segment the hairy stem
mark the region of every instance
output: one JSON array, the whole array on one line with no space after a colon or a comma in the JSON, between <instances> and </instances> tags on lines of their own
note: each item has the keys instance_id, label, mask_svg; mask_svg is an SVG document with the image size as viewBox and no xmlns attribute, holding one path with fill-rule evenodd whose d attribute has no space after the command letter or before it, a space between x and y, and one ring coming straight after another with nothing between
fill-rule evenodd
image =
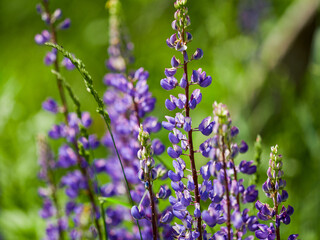
<instances>
[{"instance_id":1,"label":"hairy stem","mask_svg":"<svg viewBox=\"0 0 320 240\"><path fill-rule=\"evenodd\" d=\"M188 134L189 156L191 165L192 175L195 187L195 201L200 204L200 197L198 185L198 180L197 171L195 163L194 151L192 133L192 128L188 133ZM184 59L183 70L184 68L184 73L186 77L187 85L185 89L186 103L185 107L186 117L190 117L189 97L189 83L188 78L187 63ZM197 220L197 226L199 234L199 239L202 239L202 222L201 215ZM182 35L184 38L184 31Z\"/></svg>"},{"instance_id":2,"label":"hairy stem","mask_svg":"<svg viewBox=\"0 0 320 240\"><path fill-rule=\"evenodd\" d=\"M274 206L276 214L276 220L277 220L279 216L278 215L279 211L278 210L277 193L277 191L275 191L273 198ZM276 239L279 240L280 240L280 222L278 226L277 222L276 221Z\"/></svg>"},{"instance_id":3,"label":"hairy stem","mask_svg":"<svg viewBox=\"0 0 320 240\"><path fill-rule=\"evenodd\" d=\"M150 176L151 173L148 173L148 179L147 181L149 182L148 189L150 199L150 203L152 212L152 222L153 236L153 240L157 240L158 231L157 228L157 211L155 205L154 196L152 188L152 184Z\"/></svg>"}]
</instances>

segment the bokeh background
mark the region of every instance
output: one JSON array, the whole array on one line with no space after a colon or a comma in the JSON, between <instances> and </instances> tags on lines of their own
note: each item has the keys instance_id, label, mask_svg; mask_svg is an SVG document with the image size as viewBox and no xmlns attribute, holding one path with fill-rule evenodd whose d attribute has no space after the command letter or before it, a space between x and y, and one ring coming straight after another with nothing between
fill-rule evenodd
<instances>
[{"instance_id":1,"label":"bokeh background","mask_svg":"<svg viewBox=\"0 0 320 240\"><path fill-rule=\"evenodd\" d=\"M194 117L196 122L212 114L212 105L214 101L222 102L228 105L234 122L240 129L240 138L248 142L250 150L246 157L253 159L253 144L257 134L261 134L263 141L262 165L259 170L261 175L259 189L266 175L270 146L278 144L284 157L285 178L288 184L289 199L287 203L295 207L291 225L282 227L283 236L288 236L291 232L300 233L301 239L320 239L320 106L320 55L319 0L189 0L189 11L192 23L191 29L194 39L190 46L191 52L200 46L204 51L204 58L193 65L196 69L201 66L214 80L212 85L203 91L203 101ZM0 239L40 239L44 233L44 223L37 214L42 203L36 192L40 183L37 178L38 167L37 163L36 136L40 133L44 134L57 119L41 109L41 103L49 96L58 97L55 80L48 67L44 66L43 60L47 47L39 47L34 42L34 35L46 27L35 10L36 1L0 0ZM162 121L167 113L163 103L169 94L159 86L160 79L164 77L164 68L169 66L173 51L167 47L165 41L173 32L170 26L174 9L172 0L122 0L122 6L128 32L135 47L134 53L136 60L133 68L143 67L150 72L150 88L157 100L155 115ZM104 62L107 57L108 37L108 13L105 7L105 0L88 1L84 0L51 0L51 9L61 8L65 17L70 17L72 21L71 29L59 33L59 43L84 61L94 80L95 85L101 95L106 89L101 80L107 71ZM103 123L95 111L95 104L86 92L80 75L76 71L63 73L82 100L84 109L92 112L95 118L94 130L101 137L105 131ZM156 137L168 142L165 130L161 131ZM165 154L162 158L170 164L170 159Z\"/></svg>"}]
</instances>

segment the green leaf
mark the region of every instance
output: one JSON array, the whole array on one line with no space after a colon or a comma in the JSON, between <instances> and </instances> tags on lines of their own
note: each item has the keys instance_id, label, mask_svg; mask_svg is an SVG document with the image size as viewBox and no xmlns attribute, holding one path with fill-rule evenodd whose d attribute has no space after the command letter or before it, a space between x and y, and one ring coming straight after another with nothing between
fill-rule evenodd
<instances>
[{"instance_id":1,"label":"green leaf","mask_svg":"<svg viewBox=\"0 0 320 240\"><path fill-rule=\"evenodd\" d=\"M114 204L121 205L125 207L130 209L131 207L131 205L129 203L125 202L119 198L113 197L99 197L99 201L101 205L102 204L106 202L108 202Z\"/></svg>"}]
</instances>

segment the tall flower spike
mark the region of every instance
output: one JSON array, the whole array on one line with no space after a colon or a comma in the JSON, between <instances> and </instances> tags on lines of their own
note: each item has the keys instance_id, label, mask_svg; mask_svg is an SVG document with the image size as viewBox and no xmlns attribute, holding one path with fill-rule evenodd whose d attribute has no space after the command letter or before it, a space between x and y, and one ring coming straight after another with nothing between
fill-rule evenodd
<instances>
[{"instance_id":1,"label":"tall flower spike","mask_svg":"<svg viewBox=\"0 0 320 240\"><path fill-rule=\"evenodd\" d=\"M198 85L205 88L211 84L211 77L207 77L205 72L200 69L193 72L190 81L188 77L188 65L191 61L200 59L203 55L203 51L199 49L189 58L187 51L187 45L192 39L192 35L186 30L190 24L190 19L188 15L188 10L186 6L187 0L177 0L174 4L176 11L174 15L174 20L171 25L174 31L178 31L166 40L167 45L182 54L182 61L174 55L171 60L171 68L166 68L165 73L166 77L159 82L163 89L170 90L179 86L185 91L184 94L179 94L179 98L171 95L166 101L165 105L168 110L173 110L177 107L184 110L185 114L177 113L175 118L166 116L168 122L163 122L163 128L174 132L169 134L169 139L173 145L167 149L168 155L175 160L173 161L175 172L169 171L169 176L172 181L172 188L175 190L177 198L171 202L173 210L173 214L184 222L186 227L182 228L174 228L179 239L188 236L201 239L203 238L203 225L200 212L201 200L201 196L206 193L199 190L199 184L198 175L195 163L195 158L196 148L194 150L192 121L189 111L195 109L202 99L202 95L199 89L194 90L190 95L190 85ZM184 176L185 164L180 156L188 155L191 166L191 171L192 175ZM209 135L212 128L212 124L203 126L205 135ZM193 203L197 206L194 213L190 214L187 208ZM177 76L180 64L183 71L179 85L178 84ZM180 180L185 177L189 179L187 186ZM186 132L185 136L178 128L182 128ZM207 178L208 170L204 173ZM188 154L183 152L189 151Z\"/></svg>"},{"instance_id":2,"label":"tall flower spike","mask_svg":"<svg viewBox=\"0 0 320 240\"><path fill-rule=\"evenodd\" d=\"M83 193L85 188L89 203L90 204L85 203L90 209L91 214L87 217L94 220L89 222L88 228L95 229L100 239L102 239L102 232L99 221L99 209L97 208L94 189L91 179L91 168L88 162L88 159L84 159L80 154L80 150L77 141L82 135L81 131L82 125L80 120L81 116L79 101L75 103L78 111L77 114L68 112L68 108L64 89L67 88L69 94L72 100L77 100L73 94L69 85L67 86L65 81L60 74L60 69L57 51L54 49L45 56L45 64L53 64L54 71L52 70L56 77L60 98L62 104L61 111L64 115L65 122L58 125L55 125L51 131L49 131L49 136L54 139L65 138L70 146L65 145L60 148L58 160L54 170L57 171L61 168L67 168L77 166L79 170L68 172L60 179L61 183L60 187L66 187L66 193L71 199L75 200L77 196ZM61 17L62 13L60 9L58 9L51 13L48 0L43 0L41 5L37 5L37 10L41 15L43 21L49 26L50 32L45 30L40 34L36 35L35 40L37 44L43 44L48 42L57 43L57 32L59 28L56 23ZM43 108L56 114L59 109L57 105L50 99L43 104ZM49 225L47 229L47 235L54 236L57 227L53 225ZM67 229L68 225L65 219L59 219L59 228ZM65 20L63 28L67 28L70 24L70 20ZM74 232L80 232L79 225L75 223ZM95 227L90 226L94 221ZM83 203L79 202L78 206L80 207ZM70 63L68 68L71 68ZM75 217L73 220L76 221Z\"/></svg>"},{"instance_id":3,"label":"tall flower spike","mask_svg":"<svg viewBox=\"0 0 320 240\"><path fill-rule=\"evenodd\" d=\"M286 181L282 178L284 173L282 169L283 164L282 159L282 155L278 154L278 145L271 147L271 151L270 155L269 166L267 173L267 181L263 184L262 188L266 195L273 200L273 207L271 207L267 204L263 204L258 200L255 205L258 211L257 217L263 221L270 220L275 221L274 239L280 240L280 226L281 222L287 225L291 222L290 216L293 214L294 210L292 206L288 205L287 209L284 204L280 210L280 206L281 202L285 202L288 198L288 193L284 189L286 185ZM260 239L265 239L264 234L267 230L267 226L263 224L260 224L259 228L256 232L256 237ZM290 235L288 239L297 239L298 234Z\"/></svg>"}]
</instances>

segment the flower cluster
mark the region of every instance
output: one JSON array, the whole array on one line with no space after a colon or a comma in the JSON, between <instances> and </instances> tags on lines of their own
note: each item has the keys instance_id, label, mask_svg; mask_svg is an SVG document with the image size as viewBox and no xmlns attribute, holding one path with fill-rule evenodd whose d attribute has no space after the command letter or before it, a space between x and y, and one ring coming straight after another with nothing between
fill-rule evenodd
<instances>
[{"instance_id":1,"label":"flower cluster","mask_svg":"<svg viewBox=\"0 0 320 240\"><path fill-rule=\"evenodd\" d=\"M49 97L42 105L44 110L57 115L64 115L64 122L53 125L47 134L51 140L59 140L60 145L56 158L43 137L39 139L40 152L39 156L40 170L39 176L47 185L39 190L39 194L43 199L43 207L40 213L41 217L47 220L46 239L55 240L64 240L68 233L68 239L104 239L125 239L134 240L138 239L225 240L238 239L253 240L254 236L260 239L280 239L280 223L289 224L294 210L290 205L280 208L280 204L288 199L288 193L284 190L286 182L283 178L282 159L277 146L271 149L267 180L262 187L267 196L273 200L273 207L258 201L258 192L255 185L246 184L244 179L256 174L257 167L253 161L242 160L236 163L237 156L248 152L248 145L243 141L238 141L239 129L233 125L226 104L213 102L213 114L196 123L191 118L203 98L201 89L211 86L212 79L202 68L190 69L190 63L203 57L203 51L198 47L192 54L188 54L188 45L192 40L192 36L188 29L191 23L186 5L188 0L176 0L174 4L176 11L171 26L175 32L166 40L168 47L175 50L181 56L171 58L171 66L164 71L165 77L159 83L166 92L178 88L183 92L165 99L165 107L175 113L161 123L149 114L154 110L156 101L149 89L148 83L149 73L142 68L130 72L128 64L132 62L132 45L123 31L119 18L120 6L118 0L109 0L107 5L110 11L110 45L108 49L109 57L105 64L109 70L103 80L108 87L102 101L99 96L92 94L99 105L98 112L103 111L108 131L100 141L96 134L88 134L88 130L93 122L89 113L81 111L79 101L70 87L60 74L57 54L56 50L49 52L44 60L47 65L53 64L61 100L61 105ZM42 6L36 6L44 21L50 26L50 32L46 30L35 36L36 43L57 42L56 30L68 28L70 24L69 18L57 24L62 15L60 8L50 14L48 0L43 0ZM169 131L168 138L171 144L167 149L168 156L172 159L173 169L168 171L159 155L165 151L165 147L159 139L151 140L150 135L159 132L162 127ZM62 64L68 69L74 68L72 61L84 76L89 91L94 92L91 78L82 65L59 47L58 49L72 60L64 59ZM94 158L93 151L100 146L106 147L109 153L106 157ZM66 89L76 108L75 112L69 111L64 93ZM260 163L261 149L259 137L256 144L257 153L254 161ZM110 204L105 210L102 203L109 200L110 202L119 200L119 205ZM201 134L202 142L198 143L194 141L194 134ZM171 188L160 183L168 177L171 183ZM252 214L249 205L254 205L258 211L257 215ZM58 199L58 191L64 191L63 202ZM298 234L289 235L288 240L297 239ZM98 180L106 179L106 175L109 180L100 184ZM133 222L131 230L127 222ZM269 220L269 225L260 222Z\"/></svg>"},{"instance_id":2,"label":"flower cluster","mask_svg":"<svg viewBox=\"0 0 320 240\"><path fill-rule=\"evenodd\" d=\"M270 155L269 166L267 173L268 178L266 182L263 184L262 188L266 195L273 200L273 207L271 207L267 204L264 204L259 201L257 201L255 205L258 211L259 211L257 215L260 220L266 221L271 220L275 222L275 226L271 222L269 227L264 224L258 224L259 230L256 231L256 237L260 239L276 239L274 238L280 239L280 226L281 222L287 225L289 224L291 220L290 216L293 214L294 210L289 204L287 208L283 205L279 213L279 208L280 204L288 199L288 193L284 189L286 185L286 181L282 178L284 174L282 168L283 165L282 160L282 155L278 154L278 145L271 147L271 151ZM288 239L290 240L297 239L298 234L291 234Z\"/></svg>"}]
</instances>

